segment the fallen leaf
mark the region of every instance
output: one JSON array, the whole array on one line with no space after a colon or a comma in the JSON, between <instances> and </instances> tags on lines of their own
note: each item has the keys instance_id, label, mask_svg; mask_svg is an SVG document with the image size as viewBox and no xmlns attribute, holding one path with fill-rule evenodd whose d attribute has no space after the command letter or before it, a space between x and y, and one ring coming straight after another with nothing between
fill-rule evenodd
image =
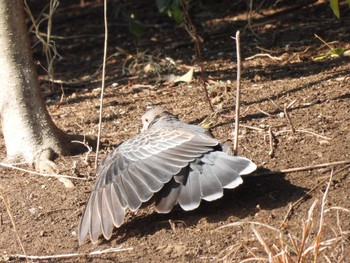
<instances>
[{"instance_id":1,"label":"fallen leaf","mask_svg":"<svg viewBox=\"0 0 350 263\"><path fill-rule=\"evenodd\" d=\"M70 180L66 178L58 178L59 181L63 183L66 188L71 189L69 188L73 188L75 187L74 183Z\"/></svg>"},{"instance_id":2,"label":"fallen leaf","mask_svg":"<svg viewBox=\"0 0 350 263\"><path fill-rule=\"evenodd\" d=\"M193 66L187 73L181 76L176 78L174 81L174 83L181 82L186 82L188 83L192 81L193 75L193 70L194 72Z\"/></svg>"}]
</instances>

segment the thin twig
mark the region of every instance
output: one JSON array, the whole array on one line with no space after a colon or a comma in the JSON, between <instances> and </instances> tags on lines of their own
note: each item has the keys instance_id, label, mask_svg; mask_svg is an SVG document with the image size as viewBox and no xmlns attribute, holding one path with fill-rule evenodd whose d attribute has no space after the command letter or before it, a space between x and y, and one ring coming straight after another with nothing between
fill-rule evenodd
<instances>
[{"instance_id":1,"label":"thin twig","mask_svg":"<svg viewBox=\"0 0 350 263\"><path fill-rule=\"evenodd\" d=\"M338 241L342 240L342 237L336 237L334 238L333 238L326 240L322 242L320 242L320 246L323 246L321 247L323 248L318 251L322 251L326 249L326 247L328 247L333 244L337 243ZM304 251L304 254L308 254L311 250L314 250L315 246L316 245L313 245L309 247ZM335 261L338 262L347 262L345 261ZM302 262L304 262L303 260ZM312 262L314 262L313 260Z\"/></svg>"},{"instance_id":2,"label":"thin twig","mask_svg":"<svg viewBox=\"0 0 350 263\"><path fill-rule=\"evenodd\" d=\"M295 130L296 132L307 133L313 135L317 137L319 137L326 140L331 140L331 138L321 135L318 134L314 132L302 129L297 129ZM276 136L277 135L281 133L291 132L293 130L283 130L275 132Z\"/></svg>"},{"instance_id":3,"label":"thin twig","mask_svg":"<svg viewBox=\"0 0 350 263\"><path fill-rule=\"evenodd\" d=\"M238 143L239 125L240 105L240 99L241 79L241 64L240 43L240 31L237 31L236 34L235 41L236 39L236 44L237 64L237 70L236 91L236 97L235 118L235 127L234 136L233 155L237 156L238 152Z\"/></svg>"},{"instance_id":4,"label":"thin twig","mask_svg":"<svg viewBox=\"0 0 350 263\"><path fill-rule=\"evenodd\" d=\"M269 155L272 159L274 155L274 149L273 138L272 127L270 126L268 130L269 138L269 142L270 148Z\"/></svg>"},{"instance_id":5,"label":"thin twig","mask_svg":"<svg viewBox=\"0 0 350 263\"><path fill-rule=\"evenodd\" d=\"M308 166L300 167L285 169L280 170L281 173L286 173L302 171L314 169L321 168L338 165L345 164L349 164L350 162L350 160L345 160L343 161L339 161L327 163L312 165Z\"/></svg>"},{"instance_id":6,"label":"thin twig","mask_svg":"<svg viewBox=\"0 0 350 263\"><path fill-rule=\"evenodd\" d=\"M240 126L251 130L255 130L259 132L263 132L266 130L264 128L260 128L252 126L240 124Z\"/></svg>"},{"instance_id":7,"label":"thin twig","mask_svg":"<svg viewBox=\"0 0 350 263\"><path fill-rule=\"evenodd\" d=\"M54 71L53 65L56 58L62 58L57 51L56 47L55 42L51 40L52 23L53 15L58 7L59 1L55 0L51 0L49 4L49 14L44 14L45 7L40 14L38 19L36 21L29 7L26 0L24 2L24 8L28 16L32 22L32 26L34 27L36 36L39 42L42 44L45 55L47 62L47 70L45 69L49 76L49 78L53 79ZM39 30L40 24L45 23L43 22L47 22L47 32L48 33L44 34ZM41 20L40 17L44 17ZM46 38L44 40L43 36Z\"/></svg>"},{"instance_id":8,"label":"thin twig","mask_svg":"<svg viewBox=\"0 0 350 263\"><path fill-rule=\"evenodd\" d=\"M201 52L201 47L200 45L201 39L197 33L196 28L192 22L185 4L184 0L180 0L182 7L184 15L185 27L190 36L193 40L195 44L196 58L200 68L200 79L202 83L205 93L206 99L212 112L214 112L214 110L213 106L209 97L209 94L205 77L205 72L202 59Z\"/></svg>"},{"instance_id":9,"label":"thin twig","mask_svg":"<svg viewBox=\"0 0 350 263\"><path fill-rule=\"evenodd\" d=\"M304 253L304 248L307 242L307 240L310 234L310 232L312 228L313 216L313 212L318 200L315 200L311 206L308 211L308 216L306 220L306 221L303 222L303 225L302 230L303 228L301 242L300 246L298 250L298 255L297 262L304 262L302 261Z\"/></svg>"},{"instance_id":10,"label":"thin twig","mask_svg":"<svg viewBox=\"0 0 350 263\"><path fill-rule=\"evenodd\" d=\"M287 105L287 109L288 109L292 106L294 105L297 100L296 99L292 101Z\"/></svg>"},{"instance_id":11,"label":"thin twig","mask_svg":"<svg viewBox=\"0 0 350 263\"><path fill-rule=\"evenodd\" d=\"M246 60L251 60L258 57L267 57L274 60L280 61L284 60L282 58L282 56L278 57L272 56L270 54L266 53L260 53L256 54L245 59Z\"/></svg>"},{"instance_id":12,"label":"thin twig","mask_svg":"<svg viewBox=\"0 0 350 263\"><path fill-rule=\"evenodd\" d=\"M282 220L281 226L284 226L294 208L299 204L309 195L314 191L320 186L324 184L329 179L327 176L327 178L323 180L311 189L295 202L291 205L290 206L285 216L283 222ZM338 174L347 169L350 167L349 165L346 166L333 173L333 177L337 174ZM341 164L345 163L343 162L336 162ZM347 163L350 163L350 161L345 162ZM334 164L333 162L332 165ZM324 167L323 165L322 167Z\"/></svg>"},{"instance_id":13,"label":"thin twig","mask_svg":"<svg viewBox=\"0 0 350 263\"><path fill-rule=\"evenodd\" d=\"M99 152L100 142L102 127L102 121L103 101L104 96L105 80L105 73L107 54L108 35L108 31L107 10L107 0L104 0L104 33L105 31L104 46L103 63L102 72L101 91L100 100L99 121L98 131L97 142L95 160L95 168L97 168L98 158Z\"/></svg>"},{"instance_id":14,"label":"thin twig","mask_svg":"<svg viewBox=\"0 0 350 263\"><path fill-rule=\"evenodd\" d=\"M40 173L35 171L22 168L15 166L12 164L0 163L0 167L1 166L17 170L25 172L32 174L38 175L46 177L64 178L74 179L79 180L87 180L84 178L80 178L72 176L57 174L48 174Z\"/></svg>"},{"instance_id":15,"label":"thin twig","mask_svg":"<svg viewBox=\"0 0 350 263\"><path fill-rule=\"evenodd\" d=\"M256 107L257 110L265 115L269 117L271 117L273 116L269 113L260 109L261 108Z\"/></svg>"},{"instance_id":16,"label":"thin twig","mask_svg":"<svg viewBox=\"0 0 350 263\"><path fill-rule=\"evenodd\" d=\"M265 262L269 262L269 260L265 258L259 257L252 257L254 258L249 258L242 260L238 261L241 263L252 262L260 262L258 261Z\"/></svg>"},{"instance_id":17,"label":"thin twig","mask_svg":"<svg viewBox=\"0 0 350 263\"><path fill-rule=\"evenodd\" d=\"M328 43L319 36L316 34L313 35L318 39L331 50L333 49Z\"/></svg>"},{"instance_id":18,"label":"thin twig","mask_svg":"<svg viewBox=\"0 0 350 263\"><path fill-rule=\"evenodd\" d=\"M318 137L325 140L332 140L332 138L318 134L314 132L308 130L300 129L295 129L296 132L305 133ZM257 127L240 124L241 127L244 127L249 129L254 130L261 132L267 131L266 130L266 129ZM284 130L274 131L274 135L279 135L279 134L292 132L292 130L286 129L288 130ZM279 126L274 126L274 128L278 128L286 126L284 125L277 125ZM221 115L224 117L227 117L234 118L230 116Z\"/></svg>"},{"instance_id":19,"label":"thin twig","mask_svg":"<svg viewBox=\"0 0 350 263\"><path fill-rule=\"evenodd\" d=\"M26 257L29 259L37 260L40 259L53 259L62 258L81 257L90 256L94 255L98 255L108 253L120 252L133 250L133 248L122 248L121 246L117 248L109 248L104 250L100 250L94 251L90 253L84 253L78 254L80 253L62 254L53 255L41 256L29 255L27 256L19 254L7 255L8 256L12 258L22 258Z\"/></svg>"},{"instance_id":20,"label":"thin twig","mask_svg":"<svg viewBox=\"0 0 350 263\"><path fill-rule=\"evenodd\" d=\"M3 201L7 211L9 217L13 227L14 231L19 243L22 250L24 254L23 257L24 258L26 259L26 262L30 262L29 261L27 254L20 237L11 211L10 205L7 198L5 191L2 190L1 185L0 186L0 197Z\"/></svg>"},{"instance_id":21,"label":"thin twig","mask_svg":"<svg viewBox=\"0 0 350 263\"><path fill-rule=\"evenodd\" d=\"M287 104L285 104L284 107L284 113L289 125L293 135L295 134L295 129L292 123L287 110Z\"/></svg>"},{"instance_id":22,"label":"thin twig","mask_svg":"<svg viewBox=\"0 0 350 263\"><path fill-rule=\"evenodd\" d=\"M333 169L332 169L326 189L323 195L321 206L320 216L319 229L316 238L314 246L314 261L312 262L317 262L317 260L320 244L322 235L324 228L324 208L328 194L329 190L333 177Z\"/></svg>"},{"instance_id":23,"label":"thin twig","mask_svg":"<svg viewBox=\"0 0 350 263\"><path fill-rule=\"evenodd\" d=\"M269 99L272 104L274 104L277 109L281 110L282 109L274 100L270 99Z\"/></svg>"},{"instance_id":24,"label":"thin twig","mask_svg":"<svg viewBox=\"0 0 350 263\"><path fill-rule=\"evenodd\" d=\"M264 248L266 253L270 256L272 256L274 254L271 250L269 246L267 245L265 241L262 237L258 230L253 226L255 225L251 225L251 229L259 242L263 247Z\"/></svg>"},{"instance_id":25,"label":"thin twig","mask_svg":"<svg viewBox=\"0 0 350 263\"><path fill-rule=\"evenodd\" d=\"M240 221L236 222L235 222L224 225L217 228L214 230L219 230L227 227L240 226L247 224L255 225L260 226L262 226L277 232L280 233L280 232L281 231L276 228L267 224L261 223L262 222L250 221L246 221L238 222Z\"/></svg>"},{"instance_id":26,"label":"thin twig","mask_svg":"<svg viewBox=\"0 0 350 263\"><path fill-rule=\"evenodd\" d=\"M342 208L344 207L340 207L334 206L336 207L331 207L325 210L325 213L330 212L332 210L338 210L350 213L350 209Z\"/></svg>"},{"instance_id":27,"label":"thin twig","mask_svg":"<svg viewBox=\"0 0 350 263\"><path fill-rule=\"evenodd\" d=\"M92 152L92 147L87 144L86 142L82 141L77 141L73 140L72 143L78 143L83 145L87 148L88 152L85 154L84 163L87 164L89 163L87 162L89 154Z\"/></svg>"}]
</instances>

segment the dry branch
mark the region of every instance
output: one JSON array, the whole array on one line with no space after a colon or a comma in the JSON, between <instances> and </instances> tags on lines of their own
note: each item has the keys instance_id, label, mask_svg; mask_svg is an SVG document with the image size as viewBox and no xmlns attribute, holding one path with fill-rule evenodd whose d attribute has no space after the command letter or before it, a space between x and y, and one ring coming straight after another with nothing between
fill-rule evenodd
<instances>
[{"instance_id":1,"label":"dry branch","mask_svg":"<svg viewBox=\"0 0 350 263\"><path fill-rule=\"evenodd\" d=\"M282 220L281 226L285 225L285 223L288 219L294 208L299 204L309 195L313 192L320 186L324 184L329 178L327 176L327 178L323 180L311 189L295 202L291 205L290 206L285 216L283 222ZM333 173L333 177L337 174L338 174L347 169L350 167L349 164L341 169ZM338 164L342 164L346 163L346 164L350 163L350 160L346 161L338 162L334 162ZM330 166L328 165L326 166L321 166L324 167ZM333 165L335 164L333 163L329 163Z\"/></svg>"},{"instance_id":2,"label":"dry branch","mask_svg":"<svg viewBox=\"0 0 350 263\"><path fill-rule=\"evenodd\" d=\"M319 251L321 240L322 235L324 230L324 208L326 203L329 190L333 177L333 169L332 169L327 186L322 199L320 216L319 229L316 238L314 246L314 262L317 262L317 259Z\"/></svg>"},{"instance_id":3,"label":"dry branch","mask_svg":"<svg viewBox=\"0 0 350 263\"><path fill-rule=\"evenodd\" d=\"M107 10L107 0L104 0L104 27L105 33L104 44L103 65L102 70L101 91L100 99L99 120L98 132L97 141L96 151L95 162L95 168L97 168L98 158L99 152L100 142L102 127L102 121L103 101L104 96L105 80L105 72L107 56L107 51L108 35L108 31Z\"/></svg>"},{"instance_id":4,"label":"dry branch","mask_svg":"<svg viewBox=\"0 0 350 263\"><path fill-rule=\"evenodd\" d=\"M205 78L205 72L202 59L201 52L201 47L200 43L202 40L199 36L196 31L196 28L192 22L185 4L184 0L180 0L184 15L184 22L185 28L193 40L195 44L196 58L199 63L200 71L200 79L202 83L205 93L206 99L212 112L214 112L214 109L210 99L209 96L206 79Z\"/></svg>"},{"instance_id":5,"label":"dry branch","mask_svg":"<svg viewBox=\"0 0 350 263\"><path fill-rule=\"evenodd\" d=\"M5 191L3 191L1 184L0 187L0 198L2 199L9 217L15 233L16 237L23 252L24 253L23 258L27 259L26 260L26 262L29 262L27 254L17 229L16 224L13 217L11 210L10 205L7 198Z\"/></svg>"},{"instance_id":6,"label":"dry branch","mask_svg":"<svg viewBox=\"0 0 350 263\"><path fill-rule=\"evenodd\" d=\"M236 97L235 118L235 127L234 136L233 155L237 156L238 152L238 143L239 125L240 105L240 100L241 80L241 65L240 44L240 31L238 31L237 30L235 39L236 41L237 63L237 69L236 90Z\"/></svg>"},{"instance_id":7,"label":"dry branch","mask_svg":"<svg viewBox=\"0 0 350 263\"><path fill-rule=\"evenodd\" d=\"M259 53L257 54L256 54L245 59L246 60L250 60L254 59L258 57L267 57L274 60L281 61L283 60L282 56L279 57L273 56L267 53Z\"/></svg>"},{"instance_id":8,"label":"dry branch","mask_svg":"<svg viewBox=\"0 0 350 263\"><path fill-rule=\"evenodd\" d=\"M269 137L269 144L270 148L269 155L272 159L274 155L274 149L273 138L272 127L270 126L268 131Z\"/></svg>"},{"instance_id":9,"label":"dry branch","mask_svg":"<svg viewBox=\"0 0 350 263\"><path fill-rule=\"evenodd\" d=\"M22 168L15 166L12 164L0 163L0 167L1 166L8 168L25 172L32 174L39 175L45 177L63 178L71 179L82 180L86 180L86 178L80 178L72 176L57 174L50 174L40 173L35 171Z\"/></svg>"},{"instance_id":10,"label":"dry branch","mask_svg":"<svg viewBox=\"0 0 350 263\"><path fill-rule=\"evenodd\" d=\"M251 221L231 223L217 228L218 229L235 226L241 226L245 224L250 224L251 230L255 237L255 241L259 242L266 254L264 258L255 254L247 247L243 245L246 249L248 255L251 254L254 256L239 262L255 262L259 261L287 263L288 262L311 262L309 258L313 257L313 262L318 262L318 255L323 251L331 248L345 238L335 233L337 237L321 241L324 231L324 229L327 225L324 219L324 214L326 213L325 206L327 202L327 198L332 180L335 173L332 171L329 177L327 177L328 183L325 192L323 193L320 211L320 219L318 223L318 231L315 237L313 236L315 232L314 225L315 219L314 217L317 200L315 200L309 208L306 219L302 221L302 227L301 238L294 237L291 233L285 234L285 230L276 228L260 222ZM261 231L255 226L259 226L271 230L275 233L274 236L278 235L277 240L279 242L267 242L266 235L267 235L266 231ZM339 225L340 233L343 233L340 227ZM249 240L250 243L253 240Z\"/></svg>"},{"instance_id":11,"label":"dry branch","mask_svg":"<svg viewBox=\"0 0 350 263\"><path fill-rule=\"evenodd\" d=\"M344 164L349 164L350 162L350 160L345 160L343 161L339 161L327 163L320 164L307 166L285 169L280 170L281 173L286 173L302 171L314 169L327 167Z\"/></svg>"},{"instance_id":12,"label":"dry branch","mask_svg":"<svg viewBox=\"0 0 350 263\"><path fill-rule=\"evenodd\" d=\"M285 104L284 107L284 113L289 125L293 135L295 134L295 129L292 123L287 110L287 104Z\"/></svg>"},{"instance_id":13,"label":"dry branch","mask_svg":"<svg viewBox=\"0 0 350 263\"><path fill-rule=\"evenodd\" d=\"M307 133L326 140L331 140L331 138L321 135L318 134L311 131L301 129L297 129L295 130L296 132ZM282 133L291 132L293 131L291 130L283 130L275 132L276 135L278 135Z\"/></svg>"},{"instance_id":14,"label":"dry branch","mask_svg":"<svg viewBox=\"0 0 350 263\"><path fill-rule=\"evenodd\" d=\"M64 258L83 257L97 255L99 255L107 253L111 253L127 251L133 250L133 248L122 248L122 246L120 246L120 247L94 251L90 253L80 253L82 254L76 253L66 254L48 255L44 256L28 255L17 254L7 255L8 257L13 258L25 258L34 260L47 259L55 259Z\"/></svg>"}]
</instances>

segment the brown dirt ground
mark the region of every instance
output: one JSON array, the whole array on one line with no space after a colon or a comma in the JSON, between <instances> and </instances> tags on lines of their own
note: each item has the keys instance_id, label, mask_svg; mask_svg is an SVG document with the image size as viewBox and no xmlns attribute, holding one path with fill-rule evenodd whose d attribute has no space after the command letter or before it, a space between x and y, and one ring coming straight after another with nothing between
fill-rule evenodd
<instances>
[{"instance_id":1,"label":"brown dirt ground","mask_svg":"<svg viewBox=\"0 0 350 263\"><path fill-rule=\"evenodd\" d=\"M218 114L210 119L214 124L213 133L222 140L232 139L233 127L232 121L236 72L235 44L232 38L237 30L241 30L241 47L243 59L240 146L239 153L255 161L261 169L253 175L244 178L245 183L236 189L226 192L222 199L209 203L203 202L199 209L188 213L177 209L166 215L156 214L151 206L127 216L125 224L115 231L111 240L94 245L88 242L79 247L76 236L77 226L95 178L93 165L94 152L77 156L59 157L56 161L62 174L79 177L86 180L72 180L76 187L68 189L56 179L10 170L0 172L0 183L6 195L18 233L28 255L50 255L74 253L85 253L121 246L130 250L94 256L83 256L75 258L34 260L38 262L207 262L211 261L236 262L251 258L269 258L266 250L257 239L258 235L275 254L286 249L296 263L290 234L300 245L303 224L314 201L318 200L312 218L314 224L305 248L312 245L318 230L321 202L332 167L285 173L279 171L285 169L346 160L350 160L350 101L349 81L350 65L348 56L328 57L316 62L313 57L330 50L313 35L318 34L334 48L350 49L350 14L347 6L342 6L341 20L334 17L327 3L299 1L302 5L292 8L283 1L276 5L261 7L253 15L249 27L246 20L247 8L243 1L233 4L229 0L212 3L205 1L191 15L198 32L203 39L203 64L208 82L210 97ZM140 117L148 106L162 105L187 122L199 123L211 113L204 96L192 41L183 26L177 26L165 16L159 16L152 0L149 4L127 1L126 10L134 12L145 25L145 34L138 40L129 34L126 22L114 18L115 8L110 8L109 44L104 107L101 158L116 145L138 133L140 126ZM55 63L55 77L63 83L52 85L46 81L44 72L40 72L41 83L51 116L60 128L71 133L97 135L102 56L103 52L103 8L100 2L92 1L80 8L78 1L60 5L54 20L53 39L62 58ZM318 262L346 262L350 254L350 236L349 209L350 187L349 166L336 164L325 207L322 241L329 241L329 246L319 254ZM0 201L0 261L19 261L8 255L23 254L4 204ZM195 66L194 82L174 84L166 80L169 75L184 75L190 66ZM289 105L288 114L296 133L292 133L287 119L283 114L284 105ZM45 66L45 60L38 45L35 50L35 56ZM270 157L269 126L272 130L274 155ZM5 157L5 146L1 140L1 156ZM225 228L218 228L235 222L239 224ZM261 224L277 228L280 232L272 230ZM291 204L295 204L289 214Z\"/></svg>"}]
</instances>

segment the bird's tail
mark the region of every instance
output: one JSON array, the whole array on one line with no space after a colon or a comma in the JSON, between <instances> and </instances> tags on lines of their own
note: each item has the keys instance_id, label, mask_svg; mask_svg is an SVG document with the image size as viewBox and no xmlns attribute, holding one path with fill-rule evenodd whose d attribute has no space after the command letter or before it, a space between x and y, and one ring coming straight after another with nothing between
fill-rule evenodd
<instances>
[{"instance_id":1,"label":"bird's tail","mask_svg":"<svg viewBox=\"0 0 350 263\"><path fill-rule=\"evenodd\" d=\"M185 211L196 209L199 205L202 199L208 201L212 201L221 198L223 195L223 189L233 189L243 182L241 175L251 174L257 167L252 161L244 157L232 156L220 151L214 151L206 154L192 162L170 181L165 186L159 194L156 204L156 208L158 212L165 213L169 212L177 202Z\"/></svg>"}]
</instances>

